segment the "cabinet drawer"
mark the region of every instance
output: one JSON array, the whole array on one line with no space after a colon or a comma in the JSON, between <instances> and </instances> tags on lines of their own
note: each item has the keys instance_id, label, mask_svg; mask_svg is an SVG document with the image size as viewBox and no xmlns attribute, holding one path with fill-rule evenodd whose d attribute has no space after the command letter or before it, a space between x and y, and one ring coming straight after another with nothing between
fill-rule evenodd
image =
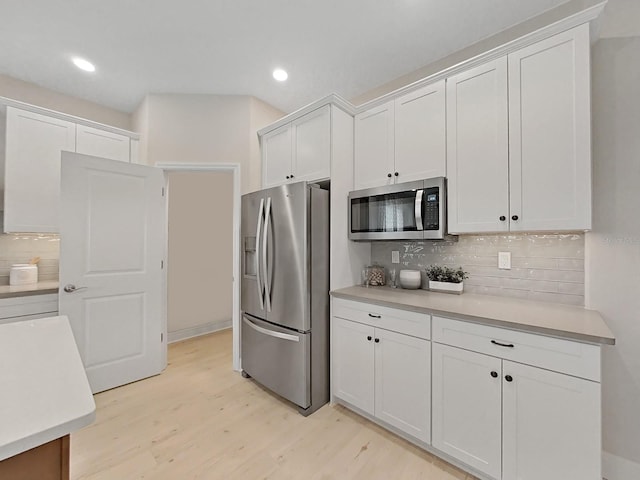
<instances>
[{"instance_id":1,"label":"cabinet drawer","mask_svg":"<svg viewBox=\"0 0 640 480\"><path fill-rule=\"evenodd\" d=\"M600 348L594 345L516 331L434 316L433 321L433 341L466 349L521 363L535 366L600 382Z\"/></svg>"},{"instance_id":2,"label":"cabinet drawer","mask_svg":"<svg viewBox=\"0 0 640 480\"><path fill-rule=\"evenodd\" d=\"M372 304L342 299L333 299L333 315L345 319L417 337L425 339L430 339L431 321L431 316L427 314L380 306Z\"/></svg>"},{"instance_id":3,"label":"cabinet drawer","mask_svg":"<svg viewBox=\"0 0 640 480\"><path fill-rule=\"evenodd\" d=\"M36 295L21 297L16 297L0 299L0 319L5 319L15 317L21 317L29 315L49 314L48 316L53 316L57 315L58 307L58 294L45 294L43 295Z\"/></svg>"}]
</instances>

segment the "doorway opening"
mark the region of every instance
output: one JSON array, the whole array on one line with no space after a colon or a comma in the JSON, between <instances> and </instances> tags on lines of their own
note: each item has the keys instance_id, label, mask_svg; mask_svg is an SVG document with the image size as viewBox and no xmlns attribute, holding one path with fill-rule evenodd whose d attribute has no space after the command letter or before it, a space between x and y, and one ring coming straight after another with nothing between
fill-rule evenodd
<instances>
[{"instance_id":1,"label":"doorway opening","mask_svg":"<svg viewBox=\"0 0 640 480\"><path fill-rule=\"evenodd\" d=\"M236 371L240 369L239 346L239 249L240 196L240 169L238 164L193 165L185 164L164 165L156 165L165 171L168 188L167 199L167 233L165 281L168 343L232 327L233 331L233 366Z\"/></svg>"}]
</instances>

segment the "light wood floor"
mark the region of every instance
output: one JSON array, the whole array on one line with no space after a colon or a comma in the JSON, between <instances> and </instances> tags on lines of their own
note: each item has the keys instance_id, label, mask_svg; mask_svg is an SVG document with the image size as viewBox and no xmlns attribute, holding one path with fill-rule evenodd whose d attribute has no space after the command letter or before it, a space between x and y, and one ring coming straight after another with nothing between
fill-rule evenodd
<instances>
[{"instance_id":1,"label":"light wood floor","mask_svg":"<svg viewBox=\"0 0 640 480\"><path fill-rule=\"evenodd\" d=\"M169 346L169 366L161 375L96 395L97 419L94 424L71 435L71 478L75 480L127 480L131 479L178 480L204 479L359 480L470 480L475 479L340 406L326 406L305 419L292 407L232 370L231 361L231 332L227 330Z\"/></svg>"}]
</instances>

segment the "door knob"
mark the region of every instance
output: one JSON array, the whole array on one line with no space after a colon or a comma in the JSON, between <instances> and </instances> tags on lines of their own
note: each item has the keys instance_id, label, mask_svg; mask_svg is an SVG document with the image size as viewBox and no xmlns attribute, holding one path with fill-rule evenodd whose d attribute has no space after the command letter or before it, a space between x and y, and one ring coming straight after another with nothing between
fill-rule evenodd
<instances>
[{"instance_id":1,"label":"door knob","mask_svg":"<svg viewBox=\"0 0 640 480\"><path fill-rule=\"evenodd\" d=\"M493 371L489 374L491 374L491 377L496 378L498 377L498 373L495 371Z\"/></svg>"},{"instance_id":2,"label":"door knob","mask_svg":"<svg viewBox=\"0 0 640 480\"><path fill-rule=\"evenodd\" d=\"M500 221L504 221L506 220L506 216L500 216L499 219Z\"/></svg>"},{"instance_id":3,"label":"door knob","mask_svg":"<svg viewBox=\"0 0 640 480\"><path fill-rule=\"evenodd\" d=\"M511 382L513 381L513 377L511 375L507 375L506 374L505 379L507 382Z\"/></svg>"},{"instance_id":4,"label":"door knob","mask_svg":"<svg viewBox=\"0 0 640 480\"><path fill-rule=\"evenodd\" d=\"M389 172L387 175L388 178L391 178L392 176L391 172L390 174Z\"/></svg>"},{"instance_id":5,"label":"door knob","mask_svg":"<svg viewBox=\"0 0 640 480\"><path fill-rule=\"evenodd\" d=\"M68 293L72 293L77 291L80 290L88 288L86 287L76 287L76 286L72 284L68 284L64 286L63 290Z\"/></svg>"},{"instance_id":6,"label":"door knob","mask_svg":"<svg viewBox=\"0 0 640 480\"><path fill-rule=\"evenodd\" d=\"M397 177L400 175L398 174L400 173L396 172L393 174Z\"/></svg>"},{"instance_id":7,"label":"door knob","mask_svg":"<svg viewBox=\"0 0 640 480\"><path fill-rule=\"evenodd\" d=\"M519 217L517 216L519 215L514 215L511 217L513 221L517 221Z\"/></svg>"}]
</instances>

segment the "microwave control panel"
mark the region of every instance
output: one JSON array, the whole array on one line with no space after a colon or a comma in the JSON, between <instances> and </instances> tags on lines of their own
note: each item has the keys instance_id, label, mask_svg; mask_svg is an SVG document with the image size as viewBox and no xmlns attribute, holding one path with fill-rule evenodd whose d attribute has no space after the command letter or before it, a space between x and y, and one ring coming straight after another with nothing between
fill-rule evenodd
<instances>
[{"instance_id":1,"label":"microwave control panel","mask_svg":"<svg viewBox=\"0 0 640 480\"><path fill-rule=\"evenodd\" d=\"M424 205L423 224L425 230L439 230L439 214L440 210L439 193L439 188L435 187L433 188L426 188L424 191Z\"/></svg>"}]
</instances>

